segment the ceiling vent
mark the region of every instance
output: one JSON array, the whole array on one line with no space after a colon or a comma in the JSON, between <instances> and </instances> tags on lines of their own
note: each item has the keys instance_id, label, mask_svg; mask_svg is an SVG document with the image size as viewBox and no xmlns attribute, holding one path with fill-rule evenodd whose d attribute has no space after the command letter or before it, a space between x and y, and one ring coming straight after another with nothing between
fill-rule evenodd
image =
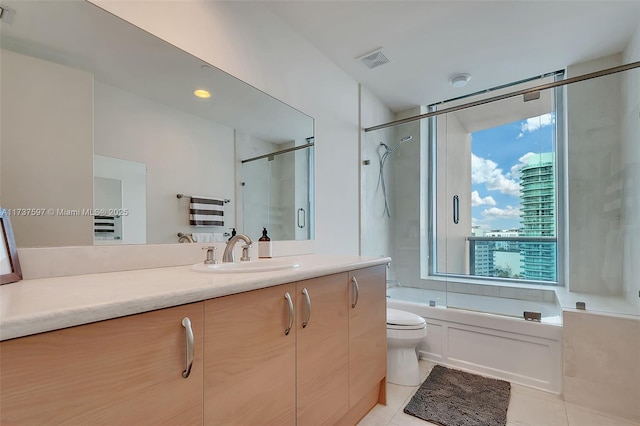
<instances>
[{"instance_id":1,"label":"ceiling vent","mask_svg":"<svg viewBox=\"0 0 640 426\"><path fill-rule=\"evenodd\" d=\"M364 63L369 69L375 68L390 62L390 60L386 57L382 51L382 48L377 50L359 58L358 59Z\"/></svg>"}]
</instances>

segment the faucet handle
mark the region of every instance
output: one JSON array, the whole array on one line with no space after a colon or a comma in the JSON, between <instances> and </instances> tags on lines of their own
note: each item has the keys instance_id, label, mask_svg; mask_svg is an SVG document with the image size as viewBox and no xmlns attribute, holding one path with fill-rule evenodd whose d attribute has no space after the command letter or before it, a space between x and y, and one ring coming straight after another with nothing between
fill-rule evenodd
<instances>
[{"instance_id":1,"label":"faucet handle","mask_svg":"<svg viewBox=\"0 0 640 426\"><path fill-rule=\"evenodd\" d=\"M203 247L202 250L207 250L206 257L204 263L208 265L211 264L217 264L218 262L215 255L217 248L216 246L209 246L207 247Z\"/></svg>"},{"instance_id":2,"label":"faucet handle","mask_svg":"<svg viewBox=\"0 0 640 426\"><path fill-rule=\"evenodd\" d=\"M252 246L252 244L247 244L242 246L242 256L240 260L243 261L250 261L251 259L249 255L249 248L253 247Z\"/></svg>"}]
</instances>

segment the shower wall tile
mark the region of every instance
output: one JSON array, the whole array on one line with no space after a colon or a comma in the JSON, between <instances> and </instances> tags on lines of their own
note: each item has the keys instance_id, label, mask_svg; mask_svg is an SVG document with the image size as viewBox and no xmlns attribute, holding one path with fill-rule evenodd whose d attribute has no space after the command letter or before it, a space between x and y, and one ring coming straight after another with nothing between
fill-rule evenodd
<instances>
[{"instance_id":1,"label":"shower wall tile","mask_svg":"<svg viewBox=\"0 0 640 426\"><path fill-rule=\"evenodd\" d=\"M640 361L640 318L620 317L565 310L563 314L563 376L564 400L568 402L590 407L595 410L640 423Z\"/></svg>"},{"instance_id":2,"label":"shower wall tile","mask_svg":"<svg viewBox=\"0 0 640 426\"><path fill-rule=\"evenodd\" d=\"M608 296L621 296L623 292L622 277L623 246L621 222L622 172L622 76L616 74L567 86L568 173L569 233L569 284L571 291ZM621 64L622 55L614 55L569 67L567 71L569 77Z\"/></svg>"}]
</instances>

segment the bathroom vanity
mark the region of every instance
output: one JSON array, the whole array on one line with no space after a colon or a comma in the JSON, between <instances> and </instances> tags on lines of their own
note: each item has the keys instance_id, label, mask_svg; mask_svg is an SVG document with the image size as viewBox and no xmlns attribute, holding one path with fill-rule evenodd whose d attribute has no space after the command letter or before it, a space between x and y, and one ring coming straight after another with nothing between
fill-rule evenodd
<instances>
[{"instance_id":1,"label":"bathroom vanity","mask_svg":"<svg viewBox=\"0 0 640 426\"><path fill-rule=\"evenodd\" d=\"M2 424L72 423L77 424L156 424L263 425L354 424L378 402L385 403L386 347L386 258L372 258L311 255L297 257L302 265L295 270L217 275L192 272L187 266L25 281L0 287L0 338L0 398ZM56 285L60 296L47 297Z\"/></svg>"}]
</instances>

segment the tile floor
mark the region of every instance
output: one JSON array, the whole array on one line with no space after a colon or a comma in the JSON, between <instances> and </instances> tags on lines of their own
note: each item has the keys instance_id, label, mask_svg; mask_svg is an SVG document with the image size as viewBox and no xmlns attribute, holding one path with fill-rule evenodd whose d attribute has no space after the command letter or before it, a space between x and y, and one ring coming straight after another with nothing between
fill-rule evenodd
<instances>
[{"instance_id":1,"label":"tile floor","mask_svg":"<svg viewBox=\"0 0 640 426\"><path fill-rule=\"evenodd\" d=\"M519 385L511 384L511 396L507 416L507 426L640 426L640 424L611 417L595 412L583 407L563 401L561 396ZM427 426L433 424L403 413L403 410L418 387L411 387L401 386L387 383L387 406L377 405L359 422L357 426ZM434 364L420 359L421 380L426 379Z\"/></svg>"}]
</instances>

